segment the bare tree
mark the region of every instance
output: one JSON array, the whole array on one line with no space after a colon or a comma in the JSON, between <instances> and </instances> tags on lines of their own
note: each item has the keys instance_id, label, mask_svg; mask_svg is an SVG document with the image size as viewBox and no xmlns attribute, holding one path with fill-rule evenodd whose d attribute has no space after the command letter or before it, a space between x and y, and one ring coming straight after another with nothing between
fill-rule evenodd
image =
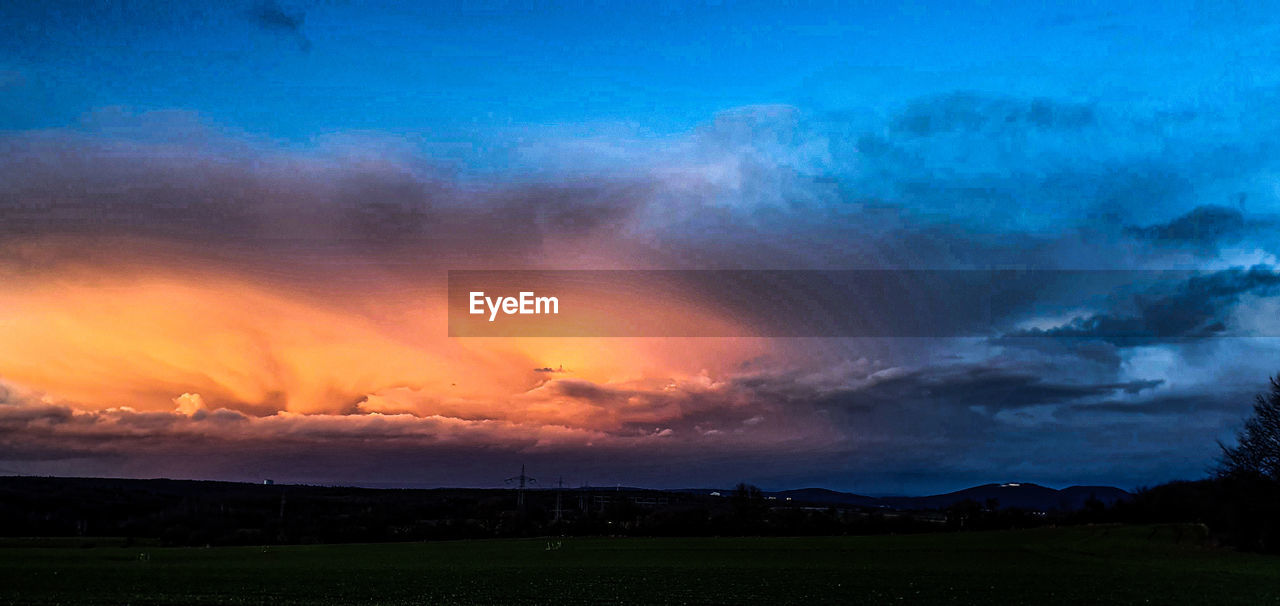
<instances>
[{"instance_id":1,"label":"bare tree","mask_svg":"<svg viewBox=\"0 0 1280 606\"><path fill-rule=\"evenodd\" d=\"M763 515L766 509L763 493L757 486L745 483L739 483L733 492L732 499L735 514L740 521L752 523L758 522Z\"/></svg>"},{"instance_id":2,"label":"bare tree","mask_svg":"<svg viewBox=\"0 0 1280 606\"><path fill-rule=\"evenodd\" d=\"M1270 393L1257 395L1253 415L1246 420L1244 426L1237 435L1237 445L1230 447L1219 443L1223 451L1217 470L1221 476L1247 476L1260 477L1280 482L1280 382L1276 376L1270 379Z\"/></svg>"}]
</instances>

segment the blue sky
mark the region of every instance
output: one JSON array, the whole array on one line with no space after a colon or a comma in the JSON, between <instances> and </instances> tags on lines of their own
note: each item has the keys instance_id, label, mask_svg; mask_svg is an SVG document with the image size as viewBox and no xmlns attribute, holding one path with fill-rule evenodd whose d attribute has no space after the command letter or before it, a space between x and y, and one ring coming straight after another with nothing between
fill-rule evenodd
<instances>
[{"instance_id":1,"label":"blue sky","mask_svg":"<svg viewBox=\"0 0 1280 606\"><path fill-rule=\"evenodd\" d=\"M364 129L422 133L429 139L470 140L510 126L623 122L662 133L687 130L726 108L759 104L792 104L813 112L870 112L938 91L971 90L1100 102L1193 108L1208 94L1221 101L1275 81L1274 50L1267 42L1273 11L1172 2L1128 5L1074 3L1044 6L1025 3L555 3L534 9L514 3L270 3L7 3L0 11L7 33L1 47L6 80L0 126L15 129L64 126L97 107L124 106L139 109L186 108L224 125L274 137L302 140L336 130Z\"/></svg>"}]
</instances>

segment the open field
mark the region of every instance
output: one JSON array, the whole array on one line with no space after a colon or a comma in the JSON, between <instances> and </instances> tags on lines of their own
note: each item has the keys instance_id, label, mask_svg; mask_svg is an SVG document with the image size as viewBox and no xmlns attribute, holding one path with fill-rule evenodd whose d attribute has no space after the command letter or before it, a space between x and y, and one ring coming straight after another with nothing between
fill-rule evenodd
<instances>
[{"instance_id":1,"label":"open field","mask_svg":"<svg viewBox=\"0 0 1280 606\"><path fill-rule=\"evenodd\" d=\"M559 549L550 549L546 539L272 547L168 548L111 545L108 541L89 548L34 541L0 543L0 603L157 604L182 603L223 604L606 603L850 603L1037 604L1116 603L1258 604L1280 603L1280 557L1240 553L1204 546L1196 527L1120 527L1113 526L900 536L801 538L752 538L564 539Z\"/></svg>"}]
</instances>

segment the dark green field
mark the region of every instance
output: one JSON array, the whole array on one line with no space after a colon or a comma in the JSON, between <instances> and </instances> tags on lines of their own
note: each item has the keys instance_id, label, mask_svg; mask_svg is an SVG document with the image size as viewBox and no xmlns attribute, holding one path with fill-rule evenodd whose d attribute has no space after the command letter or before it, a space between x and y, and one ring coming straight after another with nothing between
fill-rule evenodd
<instances>
[{"instance_id":1,"label":"dark green field","mask_svg":"<svg viewBox=\"0 0 1280 606\"><path fill-rule=\"evenodd\" d=\"M565 539L557 550L544 539L399 544L200 548L30 546L40 542L6 542L0 550L0 602L19 604L122 604L201 603L253 604L616 603L943 603L1280 604L1280 557L1239 553L1206 546L1196 527L1088 527L1001 532L828 538Z\"/></svg>"}]
</instances>

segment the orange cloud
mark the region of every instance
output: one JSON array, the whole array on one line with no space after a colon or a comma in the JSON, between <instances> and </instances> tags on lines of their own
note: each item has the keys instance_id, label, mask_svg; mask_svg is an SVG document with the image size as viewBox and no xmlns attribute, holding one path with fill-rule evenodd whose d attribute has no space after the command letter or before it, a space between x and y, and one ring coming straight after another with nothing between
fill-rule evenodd
<instances>
[{"instance_id":1,"label":"orange cloud","mask_svg":"<svg viewBox=\"0 0 1280 606\"><path fill-rule=\"evenodd\" d=\"M398 283L366 284L363 291L336 290L322 295L229 272L194 269L185 275L159 266L146 275L48 271L14 278L0 293L0 378L84 411L123 407L145 412L175 411L188 416L200 410L230 409L250 415L376 413L502 421L534 427L547 425L610 432L633 423L661 423L686 415L688 404L663 393L689 394L715 389L709 377L727 376L744 361L771 349L759 339L450 338L445 335L444 295L439 289L412 289ZM636 299L635 306L653 305L657 313L697 320L698 310L677 307L669 300ZM574 385L599 385L616 395L607 399L573 393ZM553 374L537 372L548 365L565 371Z\"/></svg>"}]
</instances>

